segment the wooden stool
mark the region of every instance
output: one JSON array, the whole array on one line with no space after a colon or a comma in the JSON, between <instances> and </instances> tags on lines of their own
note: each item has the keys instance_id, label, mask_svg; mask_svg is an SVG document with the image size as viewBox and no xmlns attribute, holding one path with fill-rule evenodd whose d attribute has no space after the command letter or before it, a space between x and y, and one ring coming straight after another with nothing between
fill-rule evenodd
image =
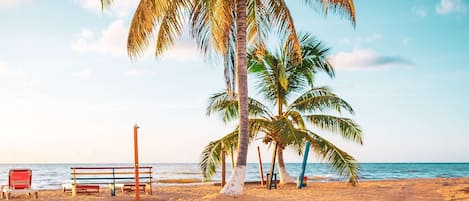
<instances>
[{"instance_id":1,"label":"wooden stool","mask_svg":"<svg viewBox=\"0 0 469 201\"><path fill-rule=\"evenodd\" d=\"M271 175L269 174L267 174L267 186L269 190L273 188L273 189L277 189L277 175L275 172L271 178Z\"/></svg>"}]
</instances>

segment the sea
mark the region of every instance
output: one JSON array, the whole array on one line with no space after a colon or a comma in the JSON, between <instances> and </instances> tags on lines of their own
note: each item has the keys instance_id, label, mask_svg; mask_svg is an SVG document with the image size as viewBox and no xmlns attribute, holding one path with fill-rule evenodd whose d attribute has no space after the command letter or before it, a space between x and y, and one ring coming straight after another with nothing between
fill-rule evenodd
<instances>
[{"instance_id":1,"label":"sea","mask_svg":"<svg viewBox=\"0 0 469 201\"><path fill-rule=\"evenodd\" d=\"M360 180L392 180L422 178L450 178L469 177L469 163L360 163ZM14 168L27 168L31 169L33 173L32 180L32 187L36 189L60 189L62 184L71 183L71 167L86 167L90 166L94 167L105 166L132 166L132 164L0 164L0 186L8 183L8 170ZM196 185L202 183L202 175L198 163L156 163L152 164L139 164L142 166L153 166L153 176L156 180L156 186L161 185ZM309 163L306 168L305 175L309 177L309 182L345 181L347 179L340 177L332 170L328 164L322 163ZM247 170L246 181L260 181L259 167L258 163L248 163ZM292 176L296 176L300 175L302 163L287 163L286 168ZM183 184L179 183L159 183L158 180L170 180L184 179L199 180L200 183ZM210 182L219 182L221 179L220 170L217 173ZM263 163L263 168L264 174L268 173L270 169L270 163ZM229 163L227 165L227 179L231 174L231 167ZM278 170L276 166L276 174Z\"/></svg>"}]
</instances>

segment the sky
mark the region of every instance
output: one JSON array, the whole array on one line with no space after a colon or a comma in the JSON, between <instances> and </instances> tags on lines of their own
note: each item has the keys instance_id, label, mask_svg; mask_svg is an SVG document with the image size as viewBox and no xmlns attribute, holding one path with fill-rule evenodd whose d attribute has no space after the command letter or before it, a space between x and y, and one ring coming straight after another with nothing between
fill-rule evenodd
<instances>
[{"instance_id":1,"label":"sky","mask_svg":"<svg viewBox=\"0 0 469 201\"><path fill-rule=\"evenodd\" d=\"M198 162L203 148L208 142L219 138L233 129L234 124L224 124L218 116L205 116L209 95L223 89L223 65L203 59L191 39L185 35L163 57L155 58L151 48L140 58L131 61L126 54L126 38L130 20L138 2L134 0L117 0L112 9L101 12L99 0L0 0L0 159L0 163L133 163L133 124L139 124L140 161L156 163L179 162ZM316 85L327 85L352 105L356 112L352 118L360 124L364 135L364 145L360 146L340 139L337 135L323 132L323 136L332 141L355 157L360 162L469 162L469 132L466 126L469 121L469 63L469 0L419 0L373 1L355 0L357 20L355 29L350 22L332 14L325 17L298 1L288 1L297 30L311 33L331 48L330 58L336 70L336 78L319 77ZM272 149L256 141L249 149L248 162L257 162L256 146L260 146L263 160L270 161ZM286 151L286 162L301 162L301 157L292 151ZM321 161L312 153L309 161ZM255 89L250 87L250 95L256 97Z\"/></svg>"}]
</instances>

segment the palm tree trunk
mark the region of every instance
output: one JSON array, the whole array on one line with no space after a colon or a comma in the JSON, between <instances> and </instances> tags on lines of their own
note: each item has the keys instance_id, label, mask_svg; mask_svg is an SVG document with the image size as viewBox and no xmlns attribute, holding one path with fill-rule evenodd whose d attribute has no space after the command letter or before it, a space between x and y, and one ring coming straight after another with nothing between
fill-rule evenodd
<instances>
[{"instance_id":1,"label":"palm tree trunk","mask_svg":"<svg viewBox=\"0 0 469 201\"><path fill-rule=\"evenodd\" d=\"M295 182L295 180L289 174L285 167L283 155L283 148L281 147L279 147L277 151L278 163L279 172L280 180L280 184L296 183Z\"/></svg>"},{"instance_id":2,"label":"palm tree trunk","mask_svg":"<svg viewBox=\"0 0 469 201\"><path fill-rule=\"evenodd\" d=\"M246 165L248 146L248 98L247 75L247 64L246 35L246 12L247 0L237 0L236 3L236 49L237 53L236 66L236 74L238 91L239 117L239 126L238 151L235 169L232 174L230 179L227 184L221 191L222 194L233 196L241 195L243 190L246 171Z\"/></svg>"}]
</instances>

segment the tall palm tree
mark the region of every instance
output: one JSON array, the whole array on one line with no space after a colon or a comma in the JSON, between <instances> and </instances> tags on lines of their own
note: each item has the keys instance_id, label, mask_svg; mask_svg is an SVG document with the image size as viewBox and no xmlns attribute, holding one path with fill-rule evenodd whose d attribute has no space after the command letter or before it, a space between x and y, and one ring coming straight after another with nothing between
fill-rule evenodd
<instances>
[{"instance_id":1,"label":"tall palm tree","mask_svg":"<svg viewBox=\"0 0 469 201\"><path fill-rule=\"evenodd\" d=\"M284 0L179 0L175 1L165 0L141 0L134 14L129 31L128 42L128 53L131 58L141 55L144 49L148 48L151 40L156 36L156 56L160 55L174 44L177 37L181 35L187 16L192 35L195 39L199 47L206 56L214 52L224 57L225 71L225 78L227 78L227 85L231 95L236 87L238 94L240 135L238 141L238 151L235 170L228 183L221 192L228 195L238 195L242 193L244 182L247 155L248 137L248 107L247 68L246 55L247 41L254 44L263 41L266 32L272 25L277 27L280 32L290 33L288 38L296 52L298 59L300 51L294 23L289 10ZM306 5L317 6L326 14L330 10L342 14L355 24L355 12L353 0L302 0ZM103 8L112 4L113 0L100 0Z\"/></svg>"},{"instance_id":2,"label":"tall palm tree","mask_svg":"<svg viewBox=\"0 0 469 201\"><path fill-rule=\"evenodd\" d=\"M328 114L325 112L330 111L339 113L346 112L353 114L354 112L350 105L326 87L313 87L314 73L322 70L332 77L334 73L332 66L327 62L328 49L324 47L309 34L299 36L302 50L302 64L296 64L290 56L289 41L285 42L283 47L276 54L265 50L261 52L254 50L250 57L249 71L256 75L258 93L271 105L276 106L277 114L271 113L266 105L254 99L249 99L250 117L250 135L252 139L263 133L263 142L278 146L277 152L281 183L293 183L293 179L286 170L283 157L283 150L289 146L302 153L306 141L311 141L313 150L321 156L335 168L341 176L348 176L351 183L356 184L358 177L358 168L353 157L341 150L321 136L306 127L305 121L309 121L316 128L340 134L344 138L362 144L362 137L360 128L353 120ZM219 163L217 159L223 144L229 143L239 130L236 130L221 139L212 142L203 150L201 166L205 176L210 177ZM221 113L225 122L236 118L236 100L229 97L225 91L213 95L210 99L208 114ZM294 100L289 100L296 96Z\"/></svg>"}]
</instances>

